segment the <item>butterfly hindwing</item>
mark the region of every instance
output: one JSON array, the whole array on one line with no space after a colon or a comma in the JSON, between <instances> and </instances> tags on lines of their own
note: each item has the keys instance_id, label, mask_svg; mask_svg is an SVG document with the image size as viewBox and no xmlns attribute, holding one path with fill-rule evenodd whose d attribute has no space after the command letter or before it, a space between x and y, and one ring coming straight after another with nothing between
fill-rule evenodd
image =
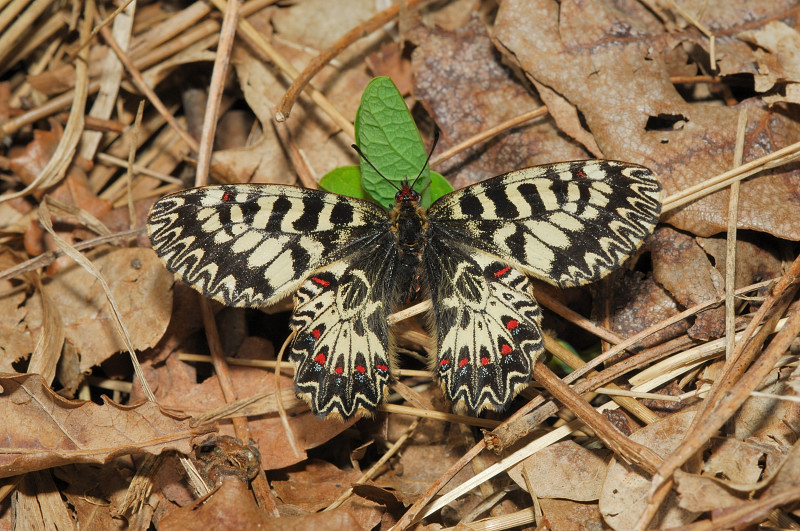
<instances>
[{"instance_id":1,"label":"butterfly hindwing","mask_svg":"<svg viewBox=\"0 0 800 531\"><path fill-rule=\"evenodd\" d=\"M651 171L641 166L617 161L597 160L553 164L514 171L456 191L441 198L431 206L428 213L434 229L430 238L453 240L493 254L509 261L531 276L562 287L580 285L597 280L624 262L643 242L652 231L660 213L660 184Z\"/></svg>"},{"instance_id":2,"label":"butterfly hindwing","mask_svg":"<svg viewBox=\"0 0 800 531\"><path fill-rule=\"evenodd\" d=\"M437 356L433 371L438 375L444 392L456 410L477 414L486 409L502 411L508 407L514 396L530 382L535 358L545 350L540 326L541 308L531 296L530 284L526 276L511 266L481 251L439 241L431 242L424 256L433 305L434 329L437 340Z\"/></svg>"},{"instance_id":3,"label":"butterfly hindwing","mask_svg":"<svg viewBox=\"0 0 800 531\"><path fill-rule=\"evenodd\" d=\"M291 325L296 335L290 350L290 356L296 367L295 385L298 393L308 401L314 413L320 416L336 416L346 419L358 414L371 414L383 400L390 374L392 345L387 322L393 286L385 280L381 260L363 260L370 255L360 253L316 271L297 289Z\"/></svg>"},{"instance_id":4,"label":"butterfly hindwing","mask_svg":"<svg viewBox=\"0 0 800 531\"><path fill-rule=\"evenodd\" d=\"M259 307L271 304L293 291L313 271L361 248L388 230L385 212L374 204L319 191L276 185L241 184L210 186L186 190L166 196L155 203L148 217L148 228L153 247L170 270L203 294L230 306Z\"/></svg>"}]
</instances>

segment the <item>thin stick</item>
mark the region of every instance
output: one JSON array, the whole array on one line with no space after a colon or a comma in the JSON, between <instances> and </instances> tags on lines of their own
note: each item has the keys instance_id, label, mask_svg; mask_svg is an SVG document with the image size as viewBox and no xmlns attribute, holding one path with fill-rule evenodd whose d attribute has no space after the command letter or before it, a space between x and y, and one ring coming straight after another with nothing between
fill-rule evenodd
<instances>
[{"instance_id":1,"label":"thin stick","mask_svg":"<svg viewBox=\"0 0 800 531\"><path fill-rule=\"evenodd\" d=\"M298 459L302 458L295 436L289 422L283 403L280 384L281 366L283 355L288 345L294 338L297 330L293 329L284 342L276 357L276 361L274 371L274 380L276 407L288 441L295 455Z\"/></svg>"},{"instance_id":2,"label":"thin stick","mask_svg":"<svg viewBox=\"0 0 800 531\"><path fill-rule=\"evenodd\" d=\"M733 355L735 344L735 300L734 293L735 289L736 269L737 225L739 203L740 181L736 181L730 186L727 227L725 299L726 359ZM747 122L747 109L743 108L739 111L736 141L733 164L734 168L741 165L742 161Z\"/></svg>"},{"instance_id":3,"label":"thin stick","mask_svg":"<svg viewBox=\"0 0 800 531\"><path fill-rule=\"evenodd\" d=\"M437 166L455 155L476 144L491 138L504 131L518 126L530 120L544 115L548 113L548 109L544 106L529 111L495 126L485 130L439 154L431 160L431 166Z\"/></svg>"},{"instance_id":4,"label":"thin stick","mask_svg":"<svg viewBox=\"0 0 800 531\"><path fill-rule=\"evenodd\" d=\"M225 78L227 74L230 61L230 57L239 16L239 9L241 5L240 0L228 0L223 19L212 75L209 86L209 91L202 129L195 178L195 186L201 186L207 183L219 109L223 95Z\"/></svg>"}]
</instances>

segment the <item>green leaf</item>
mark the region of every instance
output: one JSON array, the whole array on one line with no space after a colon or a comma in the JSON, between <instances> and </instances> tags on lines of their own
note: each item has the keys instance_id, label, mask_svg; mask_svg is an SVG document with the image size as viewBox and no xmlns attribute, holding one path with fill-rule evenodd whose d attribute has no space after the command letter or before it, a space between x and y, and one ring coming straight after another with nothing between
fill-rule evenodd
<instances>
[{"instance_id":1,"label":"green leaf","mask_svg":"<svg viewBox=\"0 0 800 531\"><path fill-rule=\"evenodd\" d=\"M360 199L371 200L361 186L361 174L359 166L345 166L336 168L325 174L319 182L319 186L324 190L334 193Z\"/></svg>"},{"instance_id":2,"label":"green leaf","mask_svg":"<svg viewBox=\"0 0 800 531\"><path fill-rule=\"evenodd\" d=\"M362 188L380 204L386 208L391 208L397 190L406 180L413 181L424 167L427 154L418 130L402 97L395 85L388 77L377 77L371 81L365 89L355 121L356 143L366 156L381 173L397 187L393 186L382 177L365 161L361 161ZM430 169L426 166L415 186L416 191L423 191L421 205L426 208L430 205Z\"/></svg>"},{"instance_id":3,"label":"green leaf","mask_svg":"<svg viewBox=\"0 0 800 531\"><path fill-rule=\"evenodd\" d=\"M454 191L452 185L439 173L432 171L430 173L431 184L430 187L430 192L431 202L435 201L441 197Z\"/></svg>"}]
</instances>

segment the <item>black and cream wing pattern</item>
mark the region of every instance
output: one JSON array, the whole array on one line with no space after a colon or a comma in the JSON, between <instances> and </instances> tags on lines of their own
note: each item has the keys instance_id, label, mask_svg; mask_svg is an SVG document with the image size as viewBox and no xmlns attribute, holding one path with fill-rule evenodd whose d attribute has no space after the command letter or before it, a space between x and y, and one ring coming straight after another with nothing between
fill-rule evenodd
<instances>
[{"instance_id":1,"label":"black and cream wing pattern","mask_svg":"<svg viewBox=\"0 0 800 531\"><path fill-rule=\"evenodd\" d=\"M419 195L408 184L398 191L395 207L388 213L372 203L329 193L277 185L220 185L187 190L167 196L154 204L147 223L153 247L170 270L203 294L232 306L264 307L294 292L295 305L291 323L294 335L289 354L296 368L295 387L316 415L346 418L373 413L385 396L395 363L394 343L386 317L420 288L432 298L431 334L438 345L430 366L455 410L476 414L488 409L503 411L531 380L534 361L543 350L540 308L531 294L529 276L560 286L580 285L597 280L619 266L638 249L653 230L660 212L660 183L649 169L630 163L601 160L552 164L515 171L445 195L426 210L419 206Z\"/></svg>"}]
</instances>

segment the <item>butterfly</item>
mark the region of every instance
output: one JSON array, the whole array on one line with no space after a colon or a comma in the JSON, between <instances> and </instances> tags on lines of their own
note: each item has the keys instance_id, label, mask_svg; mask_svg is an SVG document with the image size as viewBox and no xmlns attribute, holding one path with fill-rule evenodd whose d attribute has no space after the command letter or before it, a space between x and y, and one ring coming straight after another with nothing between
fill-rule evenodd
<instances>
[{"instance_id":1,"label":"butterfly","mask_svg":"<svg viewBox=\"0 0 800 531\"><path fill-rule=\"evenodd\" d=\"M419 195L408 182L399 189L390 212L373 203L322 191L272 184L217 185L185 190L165 196L154 204L147 219L151 244L168 269L201 293L231 307L264 307L294 293L294 308L290 323L294 335L288 354L295 367L295 389L317 416L347 418L372 414L384 399L395 365L395 343L386 318L415 293L418 285L431 299L429 330L436 344L436 355L429 364L455 411L477 415L486 410L505 411L517 393L529 384L536 358L544 351L540 307L532 296L530 277L561 287L576 286L596 281L618 267L640 247L653 230L660 214L660 184L649 168L605 159L536 166L504 174L442 196L427 209L420 206Z\"/></svg>"}]
</instances>

